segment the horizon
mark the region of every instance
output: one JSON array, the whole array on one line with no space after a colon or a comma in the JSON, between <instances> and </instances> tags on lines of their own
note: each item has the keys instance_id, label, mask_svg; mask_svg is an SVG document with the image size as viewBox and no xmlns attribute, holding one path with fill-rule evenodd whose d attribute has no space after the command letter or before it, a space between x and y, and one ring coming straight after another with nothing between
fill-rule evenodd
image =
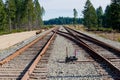
<instances>
[{"instance_id":1,"label":"horizon","mask_svg":"<svg viewBox=\"0 0 120 80\"><path fill-rule=\"evenodd\" d=\"M85 7L86 0L70 0L72 1L68 0L59 0L61 1L53 0L39 0L41 6L43 6L45 10L45 15L43 16L43 20L47 20L60 17L73 17L73 9L75 8L77 10L78 14L78 18L82 18L83 16L82 12L84 9L84 5ZM99 7L100 5L102 7L103 11L105 10L106 6L110 4L111 2L111 0L106 0L108 1L104 0L97 1L93 0L90 0L93 5L95 9ZM61 5L62 3L62 7Z\"/></svg>"}]
</instances>

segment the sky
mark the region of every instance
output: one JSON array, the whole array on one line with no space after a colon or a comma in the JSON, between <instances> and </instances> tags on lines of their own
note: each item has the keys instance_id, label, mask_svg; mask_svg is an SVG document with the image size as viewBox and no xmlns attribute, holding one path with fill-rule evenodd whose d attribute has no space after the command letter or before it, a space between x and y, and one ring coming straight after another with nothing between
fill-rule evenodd
<instances>
[{"instance_id":1,"label":"sky","mask_svg":"<svg viewBox=\"0 0 120 80\"><path fill-rule=\"evenodd\" d=\"M43 20L48 20L52 18L57 18L61 16L62 17L73 17L73 9L75 8L76 9L78 13L78 17L81 17L79 18L83 17L82 11L84 10L84 7L87 0L39 0L41 6L43 6L45 10L45 15L43 16ZM102 6L103 10L105 10L106 6L110 4L111 0L90 0L93 5L95 8L95 9L99 7L100 6Z\"/></svg>"}]
</instances>

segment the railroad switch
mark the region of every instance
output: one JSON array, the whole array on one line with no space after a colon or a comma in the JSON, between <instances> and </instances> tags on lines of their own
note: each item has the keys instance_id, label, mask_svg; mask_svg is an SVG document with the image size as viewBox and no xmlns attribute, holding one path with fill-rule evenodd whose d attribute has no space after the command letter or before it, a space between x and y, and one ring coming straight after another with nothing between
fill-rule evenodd
<instances>
[{"instance_id":1,"label":"railroad switch","mask_svg":"<svg viewBox=\"0 0 120 80\"><path fill-rule=\"evenodd\" d=\"M65 60L66 64L68 62L72 62L77 60L79 59L75 57L77 56L72 56L68 57L68 55Z\"/></svg>"},{"instance_id":2,"label":"railroad switch","mask_svg":"<svg viewBox=\"0 0 120 80\"><path fill-rule=\"evenodd\" d=\"M76 56L76 49L75 52L75 56L72 56L68 57L68 51L66 47L66 54L65 63L70 62L72 62L78 60L78 58Z\"/></svg>"}]
</instances>

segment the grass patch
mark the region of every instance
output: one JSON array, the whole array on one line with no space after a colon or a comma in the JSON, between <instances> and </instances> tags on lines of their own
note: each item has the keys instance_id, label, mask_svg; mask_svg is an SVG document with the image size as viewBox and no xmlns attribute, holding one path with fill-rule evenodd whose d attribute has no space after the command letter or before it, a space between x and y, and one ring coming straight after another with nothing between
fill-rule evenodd
<instances>
[{"instance_id":1,"label":"grass patch","mask_svg":"<svg viewBox=\"0 0 120 80\"><path fill-rule=\"evenodd\" d=\"M96 29L98 30L96 31L101 31L108 32L112 32L114 30L111 28L105 28L101 27Z\"/></svg>"},{"instance_id":2,"label":"grass patch","mask_svg":"<svg viewBox=\"0 0 120 80\"><path fill-rule=\"evenodd\" d=\"M9 34L10 34L10 32L2 31L0 31L0 35Z\"/></svg>"},{"instance_id":3,"label":"grass patch","mask_svg":"<svg viewBox=\"0 0 120 80\"><path fill-rule=\"evenodd\" d=\"M55 26L51 25L45 25L41 28L50 29L48 28L53 28Z\"/></svg>"},{"instance_id":4,"label":"grass patch","mask_svg":"<svg viewBox=\"0 0 120 80\"><path fill-rule=\"evenodd\" d=\"M108 32L112 32L115 31L111 28L107 28L99 27L96 28L94 27L86 30L91 31L97 31Z\"/></svg>"},{"instance_id":5,"label":"grass patch","mask_svg":"<svg viewBox=\"0 0 120 80\"><path fill-rule=\"evenodd\" d=\"M10 33L9 29L5 29L7 30L0 30L0 35L10 34L12 33L23 32L28 31L30 30L24 29L13 29ZM53 25L44 25L39 29L46 29L47 30L54 27ZM34 30L40 30L38 29L31 29Z\"/></svg>"},{"instance_id":6,"label":"grass patch","mask_svg":"<svg viewBox=\"0 0 120 80\"><path fill-rule=\"evenodd\" d=\"M120 38L118 38L118 42L120 42Z\"/></svg>"},{"instance_id":7,"label":"grass patch","mask_svg":"<svg viewBox=\"0 0 120 80\"><path fill-rule=\"evenodd\" d=\"M99 34L99 36L107 39L108 38L104 35Z\"/></svg>"},{"instance_id":8,"label":"grass patch","mask_svg":"<svg viewBox=\"0 0 120 80\"><path fill-rule=\"evenodd\" d=\"M4 31L2 30L0 31L0 35L2 35L14 33L28 31L24 29L19 29L17 30L15 29L10 32L9 30Z\"/></svg>"}]
</instances>

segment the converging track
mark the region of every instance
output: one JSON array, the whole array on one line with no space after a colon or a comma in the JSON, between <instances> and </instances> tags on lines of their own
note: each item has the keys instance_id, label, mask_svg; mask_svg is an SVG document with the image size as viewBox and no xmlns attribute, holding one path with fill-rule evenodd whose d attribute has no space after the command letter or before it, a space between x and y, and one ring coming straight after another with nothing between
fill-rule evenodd
<instances>
[{"instance_id":1,"label":"converging track","mask_svg":"<svg viewBox=\"0 0 120 80\"><path fill-rule=\"evenodd\" d=\"M93 58L105 69L108 73L109 74L115 79L120 79L120 50L109 45L105 43L90 37L91 36L88 36L84 34L69 28L65 27L64 27L68 32L69 33L65 32L61 32L63 31L56 32L59 34L70 39L71 40L77 43L78 45L83 47L83 49L85 49L92 57Z\"/></svg>"},{"instance_id":2,"label":"converging track","mask_svg":"<svg viewBox=\"0 0 120 80\"><path fill-rule=\"evenodd\" d=\"M81 32L67 27L62 27L61 25L61 28L56 27L52 29L46 33L24 47L0 61L0 80L59 80L57 79L64 80L83 80L85 79L90 80L88 79L97 80L120 80L120 50L110 45L100 41L85 34ZM78 60L66 62L66 56L72 56L75 55L78 59ZM56 33L58 34L56 37Z\"/></svg>"}]
</instances>

